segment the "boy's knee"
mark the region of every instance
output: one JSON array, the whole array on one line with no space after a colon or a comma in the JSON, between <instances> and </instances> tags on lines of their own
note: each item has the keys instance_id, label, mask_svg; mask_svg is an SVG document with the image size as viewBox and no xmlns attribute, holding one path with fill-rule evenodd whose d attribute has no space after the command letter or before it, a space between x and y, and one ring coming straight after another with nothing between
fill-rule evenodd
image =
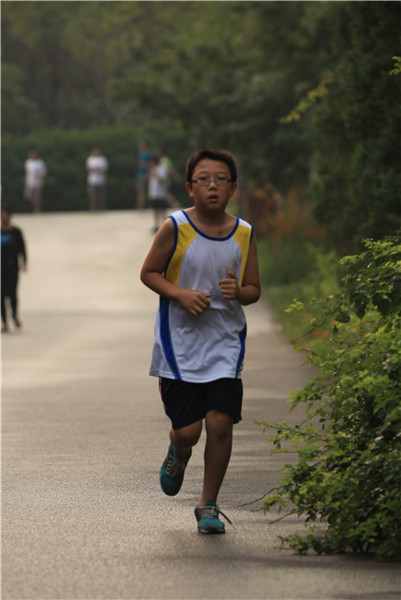
<instances>
[{"instance_id":1,"label":"boy's knee","mask_svg":"<svg viewBox=\"0 0 401 600\"><path fill-rule=\"evenodd\" d=\"M212 433L222 438L228 437L232 435L233 425L233 416L227 412L212 410L207 413L206 418L206 428L208 433Z\"/></svg>"},{"instance_id":2,"label":"boy's knee","mask_svg":"<svg viewBox=\"0 0 401 600\"><path fill-rule=\"evenodd\" d=\"M178 429L172 430L174 439L177 442L181 445L190 446L194 446L198 442L201 435L202 429L202 421L199 421L191 425L183 427Z\"/></svg>"}]
</instances>

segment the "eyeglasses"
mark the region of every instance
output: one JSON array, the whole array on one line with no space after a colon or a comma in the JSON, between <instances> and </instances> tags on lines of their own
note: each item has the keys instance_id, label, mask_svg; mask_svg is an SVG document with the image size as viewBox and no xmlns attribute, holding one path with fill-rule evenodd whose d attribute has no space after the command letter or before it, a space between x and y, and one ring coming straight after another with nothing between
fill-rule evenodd
<instances>
[{"instance_id":1,"label":"eyeglasses","mask_svg":"<svg viewBox=\"0 0 401 600\"><path fill-rule=\"evenodd\" d=\"M228 179L227 177L221 176L215 178L211 178L203 176L196 178L196 180L192 180L192 183L197 183L199 186L204 187L208 187L212 181L216 183L217 186L223 186L227 184L228 183L232 182L232 179Z\"/></svg>"}]
</instances>

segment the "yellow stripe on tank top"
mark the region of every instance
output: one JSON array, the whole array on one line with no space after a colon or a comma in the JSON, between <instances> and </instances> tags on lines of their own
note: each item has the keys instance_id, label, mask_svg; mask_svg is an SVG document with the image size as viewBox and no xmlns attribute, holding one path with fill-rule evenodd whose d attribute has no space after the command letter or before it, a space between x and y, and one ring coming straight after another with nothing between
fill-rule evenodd
<instances>
[{"instance_id":1,"label":"yellow stripe on tank top","mask_svg":"<svg viewBox=\"0 0 401 600\"><path fill-rule=\"evenodd\" d=\"M166 272L166 279L177 286L180 276L182 264L185 253L192 242L198 234L191 225L189 222L182 225L178 225L178 237L177 246Z\"/></svg>"},{"instance_id":2,"label":"yellow stripe on tank top","mask_svg":"<svg viewBox=\"0 0 401 600\"><path fill-rule=\"evenodd\" d=\"M241 224L240 223L233 236L236 241L240 247L242 256L241 271L239 281L239 285L242 285L244 274L248 256L251 236L252 232L251 228Z\"/></svg>"}]
</instances>

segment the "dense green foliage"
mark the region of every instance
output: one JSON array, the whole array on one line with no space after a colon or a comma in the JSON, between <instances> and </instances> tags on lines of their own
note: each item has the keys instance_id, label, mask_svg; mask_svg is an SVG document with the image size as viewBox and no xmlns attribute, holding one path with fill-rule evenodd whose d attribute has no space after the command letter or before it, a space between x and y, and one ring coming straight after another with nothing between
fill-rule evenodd
<instances>
[{"instance_id":1,"label":"dense green foliage","mask_svg":"<svg viewBox=\"0 0 401 600\"><path fill-rule=\"evenodd\" d=\"M345 4L337 21L333 43L333 51L339 58L334 79L317 110L315 147L316 177L313 186L316 218L322 224L331 243L341 255L360 249L361 240L367 237L377 238L394 233L401 224L400 192L401 186L401 122L400 118L401 78L392 76L393 59L396 49L401 47L401 4L397 2L351 2Z\"/></svg>"},{"instance_id":2,"label":"dense green foliage","mask_svg":"<svg viewBox=\"0 0 401 600\"><path fill-rule=\"evenodd\" d=\"M3 152L7 154L8 134L22 136L33 132L44 159L39 132L45 129L83 130L100 126L123 127L132 132L163 124L165 130L185 132L186 152L203 145L229 147L240 161L242 179L270 180L282 189L307 183L311 148L310 134L307 119L290 128L282 126L279 122L308 89L315 87L329 64L329 7L322 3L287 2L284 11L281 2L12 2L5 0L2 4L3 89L2 117L4 141ZM136 152L136 139L132 140L132 155ZM64 139L60 133L60 146Z\"/></svg>"},{"instance_id":3,"label":"dense green foliage","mask_svg":"<svg viewBox=\"0 0 401 600\"><path fill-rule=\"evenodd\" d=\"M21 172L29 147L36 146L49 167L48 185L45 190L45 210L80 208L84 203L82 162L93 144L100 145L111 164L109 203L114 208L131 206L137 141L146 136L154 149L161 144L182 174L187 156L193 149L203 145L227 147L238 157L241 189L251 180L258 186L273 185L285 197L295 189L300 199L312 196L316 217L328 236L327 241L341 254L358 249L362 236L378 238L399 228L398 191L400 187L399 102L401 83L395 63L400 44L399 18L401 9L400 2L114 2L104 1L84 2L16 2L2 1L2 123L3 187L17 210L21 209ZM70 147L75 136L76 150Z\"/></svg>"},{"instance_id":4,"label":"dense green foliage","mask_svg":"<svg viewBox=\"0 0 401 600\"><path fill-rule=\"evenodd\" d=\"M261 422L267 428L274 428L275 434L271 440L277 452L295 451L299 459L298 463L286 465L281 483L275 492L265 498L265 510L277 505L280 510L289 506L291 511L306 516L307 534L290 536L284 540L301 553L313 548L318 553L342 552L349 548L357 552L376 551L378 559L400 558L401 520L401 372L401 233L378 242L366 241L362 254L344 258L341 262L347 272L337 293L308 307L307 335L298 339L298 347L307 351L307 363L319 368L319 374L302 389L292 394L292 408L306 405L306 419L300 424ZM295 300L289 310L303 311L302 303ZM323 529L314 525L318 520L328 525Z\"/></svg>"}]
</instances>

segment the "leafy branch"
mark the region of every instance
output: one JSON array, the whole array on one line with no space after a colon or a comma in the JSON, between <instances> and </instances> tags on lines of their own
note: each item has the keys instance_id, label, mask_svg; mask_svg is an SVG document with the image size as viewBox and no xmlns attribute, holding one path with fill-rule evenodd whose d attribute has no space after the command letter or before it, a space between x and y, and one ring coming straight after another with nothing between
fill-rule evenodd
<instances>
[{"instance_id":1,"label":"leafy branch","mask_svg":"<svg viewBox=\"0 0 401 600\"><path fill-rule=\"evenodd\" d=\"M394 64L394 68L390 71L390 75L395 76L400 74L401 72L401 57L399 56L394 56L392 57L395 62Z\"/></svg>"},{"instance_id":2,"label":"leafy branch","mask_svg":"<svg viewBox=\"0 0 401 600\"><path fill-rule=\"evenodd\" d=\"M300 425L290 425L284 421L273 424L259 420L258 425L274 430L274 436L267 441L273 444L273 452L295 452L300 460L295 464L288 464L283 468L281 483L264 497L264 512L276 506L280 512L290 504L296 507L290 514L304 515L307 535L282 537L282 541L303 554L310 548L319 553L341 552L349 548L356 552L367 552L375 547L378 559L392 559L401 557L399 542L401 535L401 499L398 492L401 485L401 413L399 401L401 394L401 231L394 236L377 241L365 240L364 251L357 255L344 258L340 263L348 270L336 295L307 307L309 312L307 334L311 331L310 327L330 323L332 327L328 338L310 340L306 362L318 367L320 373L300 390L292 394L291 410L302 403L306 405L306 416ZM306 308L295 300L291 308L302 312ZM316 531L314 524L319 519L324 525L324 531ZM281 449L283 441L291 446Z\"/></svg>"},{"instance_id":3,"label":"leafy branch","mask_svg":"<svg viewBox=\"0 0 401 600\"><path fill-rule=\"evenodd\" d=\"M305 112L328 93L328 85L334 81L334 75L332 71L328 71L324 78L319 83L315 88L309 91L305 97L301 99L297 105L290 112L286 117L279 119L279 122L283 124L288 124L299 120Z\"/></svg>"}]
</instances>

